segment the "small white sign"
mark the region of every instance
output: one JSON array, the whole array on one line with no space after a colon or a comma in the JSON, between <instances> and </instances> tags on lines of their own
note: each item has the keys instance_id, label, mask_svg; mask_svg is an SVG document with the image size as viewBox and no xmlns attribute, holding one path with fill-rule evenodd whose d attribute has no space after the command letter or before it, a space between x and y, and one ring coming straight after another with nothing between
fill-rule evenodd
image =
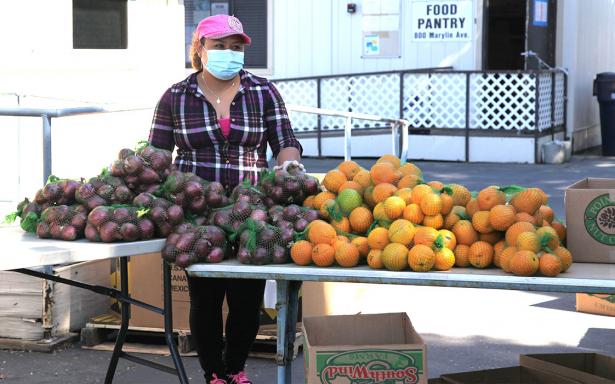
<instances>
[{"instance_id":1,"label":"small white sign","mask_svg":"<svg viewBox=\"0 0 615 384\"><path fill-rule=\"evenodd\" d=\"M229 3L227 2L212 2L211 5L211 15L217 15L221 14L228 15L229 13Z\"/></svg>"},{"instance_id":2,"label":"small white sign","mask_svg":"<svg viewBox=\"0 0 615 384\"><path fill-rule=\"evenodd\" d=\"M364 56L374 56L380 54L380 39L379 35L375 34L369 35L364 35L364 48L363 50Z\"/></svg>"},{"instance_id":3,"label":"small white sign","mask_svg":"<svg viewBox=\"0 0 615 384\"><path fill-rule=\"evenodd\" d=\"M472 0L451 0L445 1L423 0L412 0L411 27L412 41L425 42L450 42L469 41L472 39L474 23L473 14L473 4Z\"/></svg>"}]
</instances>

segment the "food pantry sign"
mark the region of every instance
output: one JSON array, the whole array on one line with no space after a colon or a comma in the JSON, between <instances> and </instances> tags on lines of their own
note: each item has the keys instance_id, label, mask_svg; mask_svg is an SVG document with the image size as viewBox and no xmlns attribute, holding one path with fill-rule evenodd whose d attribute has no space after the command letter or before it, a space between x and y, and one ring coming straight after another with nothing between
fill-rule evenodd
<instances>
[{"instance_id":1,"label":"food pantry sign","mask_svg":"<svg viewBox=\"0 0 615 384\"><path fill-rule=\"evenodd\" d=\"M473 23L472 0L443 1L423 0L412 0L411 27L412 40L422 42L446 42L469 41L472 37Z\"/></svg>"}]
</instances>

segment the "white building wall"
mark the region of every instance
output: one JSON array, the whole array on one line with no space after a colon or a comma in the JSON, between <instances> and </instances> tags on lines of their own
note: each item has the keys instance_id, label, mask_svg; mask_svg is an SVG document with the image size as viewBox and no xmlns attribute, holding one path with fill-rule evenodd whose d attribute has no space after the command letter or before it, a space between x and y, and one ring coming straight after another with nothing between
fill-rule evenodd
<instances>
[{"instance_id":1,"label":"white building wall","mask_svg":"<svg viewBox=\"0 0 615 384\"><path fill-rule=\"evenodd\" d=\"M574 150L576 151L595 146L601 144L599 116L599 106L596 98L592 96L593 82L597 73L615 71L615 0L593 0L589 1L569 0L560 0L559 6L563 8L563 28L560 35L561 40L560 45L562 49L561 65L569 70L568 100L568 128L574 138Z\"/></svg>"}]
</instances>

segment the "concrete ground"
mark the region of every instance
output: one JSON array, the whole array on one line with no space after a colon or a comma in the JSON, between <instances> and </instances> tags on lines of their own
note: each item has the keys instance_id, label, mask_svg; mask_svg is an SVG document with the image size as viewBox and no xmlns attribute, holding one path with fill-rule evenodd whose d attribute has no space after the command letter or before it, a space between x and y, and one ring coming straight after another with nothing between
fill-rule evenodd
<instances>
[{"instance_id":1,"label":"concrete ground","mask_svg":"<svg viewBox=\"0 0 615 384\"><path fill-rule=\"evenodd\" d=\"M383 296L382 306L394 306L397 311L406 311L418 332L422 335L427 346L429 376L437 378L440 374L517 365L519 354L550 352L574 352L587 351L615 355L615 322L612 317L575 312L575 294L450 288L440 287L405 287L387 286L378 291ZM592 156L575 156L571 162L563 165L479 164L432 162L418 162L427 179L461 183L475 191L487 186L516 184L542 187L550 196L550 203L558 218L565 219L564 192L567 186L584 177L615 177L615 159ZM30 384L59 383L68 384L103 383L110 352L82 350L77 343L50 354L32 352L0 351L0 383L26 383ZM177 383L174 377L121 359L114 383ZM276 383L276 366L274 360L250 358L247 364L247 371L256 384ZM310 172L324 172L339 163L339 159L305 159L304 163ZM195 357L184 357L183 361L192 383L204 383ZM301 353L293 363L293 383L303 383L303 356ZM172 364L168 357L141 355L154 360ZM369 166L374 160L357 159L362 165ZM380 308L374 307L369 310L377 313Z\"/></svg>"}]
</instances>

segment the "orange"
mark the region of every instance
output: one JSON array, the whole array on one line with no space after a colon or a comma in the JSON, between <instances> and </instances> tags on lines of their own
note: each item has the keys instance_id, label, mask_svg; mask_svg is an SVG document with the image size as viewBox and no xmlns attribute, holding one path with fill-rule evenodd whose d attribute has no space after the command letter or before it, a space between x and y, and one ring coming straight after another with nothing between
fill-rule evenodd
<instances>
[{"instance_id":1,"label":"orange","mask_svg":"<svg viewBox=\"0 0 615 384\"><path fill-rule=\"evenodd\" d=\"M397 187L392 184L388 183L380 183L374 187L372 194L373 199L375 203L384 202L387 198L391 196L397 191Z\"/></svg>"},{"instance_id":2,"label":"orange","mask_svg":"<svg viewBox=\"0 0 615 384\"><path fill-rule=\"evenodd\" d=\"M535 226L537 226L538 222L536 220L535 216L529 214L524 212L518 212L516 215L516 222L527 222ZM542 221L539 222L542 223Z\"/></svg>"},{"instance_id":3,"label":"orange","mask_svg":"<svg viewBox=\"0 0 615 384\"><path fill-rule=\"evenodd\" d=\"M473 227L477 232L482 233L489 233L494 231L493 227L491 227L489 219L490 212L486 210L476 211L472 217L472 223Z\"/></svg>"},{"instance_id":4,"label":"orange","mask_svg":"<svg viewBox=\"0 0 615 384\"><path fill-rule=\"evenodd\" d=\"M442 201L439 194L431 193L423 195L421 199L419 204L423 213L427 216L434 216L440 214L442 210Z\"/></svg>"},{"instance_id":5,"label":"orange","mask_svg":"<svg viewBox=\"0 0 615 384\"><path fill-rule=\"evenodd\" d=\"M446 215L450 213L454 205L453 204L453 197L446 193L442 193L440 196L442 203L441 215Z\"/></svg>"},{"instance_id":6,"label":"orange","mask_svg":"<svg viewBox=\"0 0 615 384\"><path fill-rule=\"evenodd\" d=\"M391 154L386 154L382 156L375 162L378 163L384 163L382 162L390 163L396 169L400 167L401 163L400 159L396 156Z\"/></svg>"},{"instance_id":7,"label":"orange","mask_svg":"<svg viewBox=\"0 0 615 384\"><path fill-rule=\"evenodd\" d=\"M403 165L398 169L400 171L403 176L414 175L418 176L422 176L422 172L419 167L412 163L407 163Z\"/></svg>"},{"instance_id":8,"label":"orange","mask_svg":"<svg viewBox=\"0 0 615 384\"><path fill-rule=\"evenodd\" d=\"M553 209L546 205L541 205L539 209L539 211L542 215L544 220L545 220L549 223L551 223L552 222L554 218L554 214Z\"/></svg>"},{"instance_id":9,"label":"orange","mask_svg":"<svg viewBox=\"0 0 615 384\"><path fill-rule=\"evenodd\" d=\"M504 248L501 253L499 259L499 263L500 263L499 267L506 272L510 272L510 267L509 269L510 261L514 255L515 255L518 250L515 246L510 246L505 248Z\"/></svg>"},{"instance_id":10,"label":"orange","mask_svg":"<svg viewBox=\"0 0 615 384\"><path fill-rule=\"evenodd\" d=\"M402 216L404 208L406 207L405 201L401 197L395 196L389 196L384 202L384 209L385 213L389 220L394 220Z\"/></svg>"},{"instance_id":11,"label":"orange","mask_svg":"<svg viewBox=\"0 0 615 384\"><path fill-rule=\"evenodd\" d=\"M418 244L411 248L408 253L408 257L407 262L411 269L416 272L426 272L432 269L435 263L435 254L433 250L428 246L422 244Z\"/></svg>"},{"instance_id":12,"label":"orange","mask_svg":"<svg viewBox=\"0 0 615 384\"><path fill-rule=\"evenodd\" d=\"M478 241L471 245L469 250L468 259L471 265L477 268L485 268L492 264L494 251L492 245L486 242Z\"/></svg>"},{"instance_id":13,"label":"orange","mask_svg":"<svg viewBox=\"0 0 615 384\"><path fill-rule=\"evenodd\" d=\"M417 227L414 237L414 245L418 244L427 246L431 248L433 245L439 234L437 230L431 227Z\"/></svg>"},{"instance_id":14,"label":"orange","mask_svg":"<svg viewBox=\"0 0 615 384\"><path fill-rule=\"evenodd\" d=\"M371 211L364 207L357 207L350 213L349 220L352 231L359 234L365 233L369 228L373 222L374 219Z\"/></svg>"},{"instance_id":15,"label":"orange","mask_svg":"<svg viewBox=\"0 0 615 384\"><path fill-rule=\"evenodd\" d=\"M384 268L384 265L382 259L382 250L377 249L373 249L369 251L367 258L367 262L369 267L373 269L380 269Z\"/></svg>"},{"instance_id":16,"label":"orange","mask_svg":"<svg viewBox=\"0 0 615 384\"><path fill-rule=\"evenodd\" d=\"M378 249L383 250L389 243L388 230L385 228L377 227L370 232L368 236L368 244L371 249Z\"/></svg>"},{"instance_id":17,"label":"orange","mask_svg":"<svg viewBox=\"0 0 615 384\"><path fill-rule=\"evenodd\" d=\"M342 211L345 215L349 214L354 208L361 206L363 201L362 196L360 193L353 189L344 189L346 190L340 191L336 199L337 202Z\"/></svg>"},{"instance_id":18,"label":"orange","mask_svg":"<svg viewBox=\"0 0 615 384\"><path fill-rule=\"evenodd\" d=\"M444 188L444 184L442 182L436 181L432 181L425 183L428 185L432 188L432 190L440 191L441 190Z\"/></svg>"},{"instance_id":19,"label":"orange","mask_svg":"<svg viewBox=\"0 0 615 384\"><path fill-rule=\"evenodd\" d=\"M514 254L510 260L509 265L509 271L518 276L532 276L538 271L539 267L539 259L535 253L527 250L519 250Z\"/></svg>"},{"instance_id":20,"label":"orange","mask_svg":"<svg viewBox=\"0 0 615 384\"><path fill-rule=\"evenodd\" d=\"M435 251L435 258L434 269L442 271L450 270L455 264L455 254L451 249L447 248L442 248Z\"/></svg>"},{"instance_id":21,"label":"orange","mask_svg":"<svg viewBox=\"0 0 615 384\"><path fill-rule=\"evenodd\" d=\"M562 244L565 244L566 236L566 228L563 224L558 221L553 220L555 221L551 222L551 226L555 229Z\"/></svg>"},{"instance_id":22,"label":"orange","mask_svg":"<svg viewBox=\"0 0 615 384\"><path fill-rule=\"evenodd\" d=\"M422 180L420 176L410 174L412 175L407 175L402 177L397 184L398 188L412 188L419 184Z\"/></svg>"},{"instance_id":23,"label":"orange","mask_svg":"<svg viewBox=\"0 0 615 384\"><path fill-rule=\"evenodd\" d=\"M454 252L455 256L455 266L460 267L468 267L470 264L468 257L469 255L469 246L462 244L458 244L455 248Z\"/></svg>"},{"instance_id":24,"label":"orange","mask_svg":"<svg viewBox=\"0 0 615 384\"><path fill-rule=\"evenodd\" d=\"M506 195L495 186L491 186L483 189L479 192L477 196L477 200L478 206L481 211L488 211L492 208L497 205L502 205L506 203Z\"/></svg>"},{"instance_id":25,"label":"orange","mask_svg":"<svg viewBox=\"0 0 615 384\"><path fill-rule=\"evenodd\" d=\"M369 247L368 242L366 237L362 237L360 236L353 239L352 239L350 243L356 247L362 260L365 261L366 258L369 252Z\"/></svg>"},{"instance_id":26,"label":"orange","mask_svg":"<svg viewBox=\"0 0 615 384\"><path fill-rule=\"evenodd\" d=\"M478 201L475 199L473 198L467 203L466 208L466 212L469 217L471 217L475 214L474 213L480 210L478 205Z\"/></svg>"},{"instance_id":27,"label":"orange","mask_svg":"<svg viewBox=\"0 0 615 384\"><path fill-rule=\"evenodd\" d=\"M373 165L370 170L370 174L373 184L376 185L382 183L398 184L396 183L401 179L401 175L391 163L387 162L381 162Z\"/></svg>"},{"instance_id":28,"label":"orange","mask_svg":"<svg viewBox=\"0 0 615 384\"><path fill-rule=\"evenodd\" d=\"M304 207L313 208L314 208L313 204L315 199L315 195L310 195L304 200L303 205Z\"/></svg>"},{"instance_id":29,"label":"orange","mask_svg":"<svg viewBox=\"0 0 615 384\"><path fill-rule=\"evenodd\" d=\"M372 208L377 204L375 203L373 194L374 186L370 185L365 188L363 195L364 201L368 206Z\"/></svg>"},{"instance_id":30,"label":"orange","mask_svg":"<svg viewBox=\"0 0 615 384\"><path fill-rule=\"evenodd\" d=\"M417 204L413 203L408 205L404 208L403 215L402 213L403 218L415 224L420 224L423 222L424 216L420 208Z\"/></svg>"},{"instance_id":31,"label":"orange","mask_svg":"<svg viewBox=\"0 0 615 384\"><path fill-rule=\"evenodd\" d=\"M341 244L347 243L351 242L350 241L347 237L342 235L338 235L337 237L332 240L331 244L336 252L337 250Z\"/></svg>"},{"instance_id":32,"label":"orange","mask_svg":"<svg viewBox=\"0 0 615 384\"><path fill-rule=\"evenodd\" d=\"M341 211L339 205L336 200L332 199L329 199L324 202L320 207L319 212L321 217L328 220L331 219L331 216L337 217L341 217Z\"/></svg>"},{"instance_id":33,"label":"orange","mask_svg":"<svg viewBox=\"0 0 615 384\"><path fill-rule=\"evenodd\" d=\"M314 197L313 206L314 208L320 210L321 206L323 205L325 201L332 199L335 199L336 195L333 193L328 191L324 191L319 193Z\"/></svg>"},{"instance_id":34,"label":"orange","mask_svg":"<svg viewBox=\"0 0 615 384\"><path fill-rule=\"evenodd\" d=\"M443 227L444 221L444 220L441 214L438 214L434 216L425 216L423 220L423 225L429 227L436 228L434 229L439 229Z\"/></svg>"},{"instance_id":35,"label":"orange","mask_svg":"<svg viewBox=\"0 0 615 384\"><path fill-rule=\"evenodd\" d=\"M478 240L478 234L473 227L471 222L467 220L460 220L453 226L452 231L455 234L458 244L462 244L470 246Z\"/></svg>"},{"instance_id":36,"label":"orange","mask_svg":"<svg viewBox=\"0 0 615 384\"><path fill-rule=\"evenodd\" d=\"M490 209L489 214L489 222L494 229L500 231L506 231L510 226L516 222L516 211L514 207L510 205L504 205L500 204L495 206Z\"/></svg>"},{"instance_id":37,"label":"orange","mask_svg":"<svg viewBox=\"0 0 615 384\"><path fill-rule=\"evenodd\" d=\"M544 253L539 256L539 272L543 275L551 277L554 277L561 273L563 266L562 261L559 256L549 253Z\"/></svg>"},{"instance_id":38,"label":"orange","mask_svg":"<svg viewBox=\"0 0 615 384\"><path fill-rule=\"evenodd\" d=\"M338 170L331 170L326 173L322 183L327 190L333 193L337 193L340 187L343 183L347 181L346 175L342 172Z\"/></svg>"},{"instance_id":39,"label":"orange","mask_svg":"<svg viewBox=\"0 0 615 384\"><path fill-rule=\"evenodd\" d=\"M313 246L310 242L303 240L295 242L291 248L291 253L290 251L291 258L295 264L304 266L311 264L312 260L312 254Z\"/></svg>"},{"instance_id":40,"label":"orange","mask_svg":"<svg viewBox=\"0 0 615 384\"><path fill-rule=\"evenodd\" d=\"M353 189L359 193L362 196L364 192L364 188L358 183L354 181L346 181L340 186L338 190L338 194L342 192L343 190L348 189Z\"/></svg>"},{"instance_id":41,"label":"orange","mask_svg":"<svg viewBox=\"0 0 615 384\"><path fill-rule=\"evenodd\" d=\"M424 196L431 194L433 194L433 191L429 185L425 184L419 184L412 188L412 193L413 203L415 203L419 205L419 207Z\"/></svg>"},{"instance_id":42,"label":"orange","mask_svg":"<svg viewBox=\"0 0 615 384\"><path fill-rule=\"evenodd\" d=\"M412 202L412 189L410 188L402 188L397 190L394 194L394 196L397 196L403 199L406 205L411 204Z\"/></svg>"},{"instance_id":43,"label":"orange","mask_svg":"<svg viewBox=\"0 0 615 384\"><path fill-rule=\"evenodd\" d=\"M408 249L404 245L396 243L392 243L387 245L381 253L383 265L389 270L400 271L407 268L408 264Z\"/></svg>"},{"instance_id":44,"label":"orange","mask_svg":"<svg viewBox=\"0 0 615 384\"><path fill-rule=\"evenodd\" d=\"M539 210L537 210L533 216L536 224L534 225L538 226L542 226L542 224L544 220L542 213L541 214Z\"/></svg>"},{"instance_id":45,"label":"orange","mask_svg":"<svg viewBox=\"0 0 615 384\"><path fill-rule=\"evenodd\" d=\"M349 233L351 232L351 228L349 219L346 217L342 217L342 219L338 221L334 220L333 219L330 223L336 231L340 231L342 232Z\"/></svg>"},{"instance_id":46,"label":"orange","mask_svg":"<svg viewBox=\"0 0 615 384\"><path fill-rule=\"evenodd\" d=\"M444 217L444 228L449 229L449 230L453 228L454 224L456 224L460 219L461 221L461 216L466 215L466 211L465 207L457 206L453 206L453 207L450 213Z\"/></svg>"},{"instance_id":47,"label":"orange","mask_svg":"<svg viewBox=\"0 0 615 384\"><path fill-rule=\"evenodd\" d=\"M388 230L388 234L390 242L394 243L398 243L407 246L411 243L414 237L416 230L413 224L409 221L402 219L398 219L391 224Z\"/></svg>"},{"instance_id":48,"label":"orange","mask_svg":"<svg viewBox=\"0 0 615 384\"><path fill-rule=\"evenodd\" d=\"M500 259L501 254L504 249L506 248L506 244L504 240L501 240L494 245L494 255L493 264L496 266L501 268Z\"/></svg>"},{"instance_id":49,"label":"orange","mask_svg":"<svg viewBox=\"0 0 615 384\"><path fill-rule=\"evenodd\" d=\"M361 169L356 173L352 179L352 181L356 182L357 183L364 188L366 188L371 185L371 177L370 172L364 169Z\"/></svg>"},{"instance_id":50,"label":"orange","mask_svg":"<svg viewBox=\"0 0 615 384\"><path fill-rule=\"evenodd\" d=\"M516 208L518 212L524 212L533 215L540 207L543 203L544 192L537 188L528 188L516 194L515 194L511 200L511 204Z\"/></svg>"},{"instance_id":51,"label":"orange","mask_svg":"<svg viewBox=\"0 0 615 384\"><path fill-rule=\"evenodd\" d=\"M506 243L510 246L512 245L516 245L517 238L520 233L525 232L531 231L535 231L535 227L531 223L525 222L517 222L508 228L505 235L506 239Z\"/></svg>"},{"instance_id":52,"label":"orange","mask_svg":"<svg viewBox=\"0 0 615 384\"><path fill-rule=\"evenodd\" d=\"M452 189L453 193L452 195L453 199L453 206L461 206L465 207L472 198L471 192L464 186L457 184L449 184L448 187Z\"/></svg>"},{"instance_id":53,"label":"orange","mask_svg":"<svg viewBox=\"0 0 615 384\"><path fill-rule=\"evenodd\" d=\"M342 243L335 252L335 260L337 264L343 267L352 267L357 266L360 258L359 250L354 245L347 243Z\"/></svg>"},{"instance_id":54,"label":"orange","mask_svg":"<svg viewBox=\"0 0 615 384\"><path fill-rule=\"evenodd\" d=\"M484 241L494 245L498 242L503 238L503 232L495 231L488 233L480 233L479 235L479 239L480 241Z\"/></svg>"},{"instance_id":55,"label":"orange","mask_svg":"<svg viewBox=\"0 0 615 384\"><path fill-rule=\"evenodd\" d=\"M551 227L541 227L536 230L536 234L539 238L541 245L545 242L547 247L552 251L557 248L560 244L559 238L557 232Z\"/></svg>"},{"instance_id":56,"label":"orange","mask_svg":"<svg viewBox=\"0 0 615 384\"><path fill-rule=\"evenodd\" d=\"M321 220L316 220L311 222L307 232L307 237L309 241L313 244L325 244L329 245L331 242L337 235L335 228L328 223Z\"/></svg>"},{"instance_id":57,"label":"orange","mask_svg":"<svg viewBox=\"0 0 615 384\"><path fill-rule=\"evenodd\" d=\"M443 246L452 250L454 250L457 244L457 241L455 236L451 231L444 229L442 229L438 231L438 235L442 236L443 244Z\"/></svg>"},{"instance_id":58,"label":"orange","mask_svg":"<svg viewBox=\"0 0 615 384\"><path fill-rule=\"evenodd\" d=\"M327 267L333 265L335 258L335 250L330 244L326 244L322 243L323 244L318 244L313 247L312 254L312 259L315 265L322 267Z\"/></svg>"},{"instance_id":59,"label":"orange","mask_svg":"<svg viewBox=\"0 0 615 384\"><path fill-rule=\"evenodd\" d=\"M521 232L517 237L515 244L519 250L526 250L535 253L539 252L541 248L540 245L540 241L536 233L537 232Z\"/></svg>"},{"instance_id":60,"label":"orange","mask_svg":"<svg viewBox=\"0 0 615 384\"><path fill-rule=\"evenodd\" d=\"M572 265L573 259L571 252L566 248L562 246L560 246L553 250L553 254L559 256L562 262L562 272L563 272L567 271L570 266Z\"/></svg>"},{"instance_id":61,"label":"orange","mask_svg":"<svg viewBox=\"0 0 615 384\"><path fill-rule=\"evenodd\" d=\"M347 180L352 180L355 175L361 170L361 167L355 162L351 160L346 160L338 165L338 170L342 172L346 176Z\"/></svg>"}]
</instances>

